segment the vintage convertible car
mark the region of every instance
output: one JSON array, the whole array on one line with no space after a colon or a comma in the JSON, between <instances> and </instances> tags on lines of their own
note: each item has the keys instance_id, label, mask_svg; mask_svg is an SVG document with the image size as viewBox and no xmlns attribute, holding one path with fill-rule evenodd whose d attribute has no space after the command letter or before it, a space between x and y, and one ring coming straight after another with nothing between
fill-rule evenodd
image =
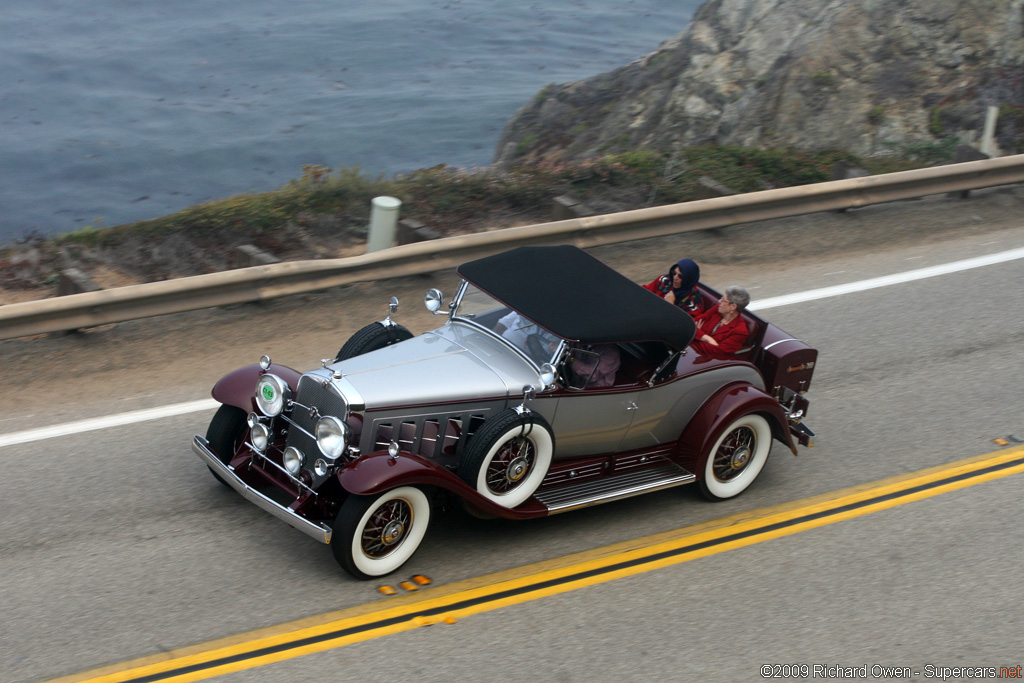
<instances>
[{"instance_id":1,"label":"vintage convertible car","mask_svg":"<svg viewBox=\"0 0 1024 683\"><path fill-rule=\"evenodd\" d=\"M751 332L748 346L725 360L698 355L689 345L696 331L691 316L574 247L524 247L464 264L457 270L463 280L446 311L440 290L427 292L427 308L448 318L442 326L415 337L390 319L398 304L393 297L387 319L363 327L323 366L303 374L263 358L222 378L211 393L222 404L204 436L195 436L192 448L220 480L269 513L330 546L339 564L358 579L385 575L401 567L422 543L435 500L458 501L474 514L520 519L544 516L692 482L711 500L731 499L749 487L764 466L774 439L796 454L798 444L812 446L814 434L802 423L817 351L746 310L743 315ZM719 294L701 285L706 301L716 301Z\"/></svg>"}]
</instances>

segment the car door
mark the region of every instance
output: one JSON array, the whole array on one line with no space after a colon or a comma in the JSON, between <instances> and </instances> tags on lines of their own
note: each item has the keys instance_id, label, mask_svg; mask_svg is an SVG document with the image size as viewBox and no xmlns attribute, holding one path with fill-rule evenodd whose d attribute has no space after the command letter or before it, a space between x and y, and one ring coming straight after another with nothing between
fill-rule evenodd
<instances>
[{"instance_id":1,"label":"car door","mask_svg":"<svg viewBox=\"0 0 1024 683\"><path fill-rule=\"evenodd\" d=\"M703 400L688 392L685 379L657 384L653 387L636 392L633 396L629 408L632 418L626 433L619 443L619 450L645 449L676 440ZM704 392L693 392L700 395Z\"/></svg>"},{"instance_id":2,"label":"car door","mask_svg":"<svg viewBox=\"0 0 1024 683\"><path fill-rule=\"evenodd\" d=\"M644 387L637 394L631 407L633 418L627 432L619 443L620 450L644 449L675 441L692 418L703 404L722 387L734 383L748 383L761 386L760 378L752 367L743 365L733 365L687 375L676 374L650 387Z\"/></svg>"},{"instance_id":3,"label":"car door","mask_svg":"<svg viewBox=\"0 0 1024 683\"><path fill-rule=\"evenodd\" d=\"M550 422L555 435L555 460L614 452L618 450L632 423L639 394L635 387L623 388L610 387L601 389L571 390L565 389L558 392L555 410Z\"/></svg>"}]
</instances>

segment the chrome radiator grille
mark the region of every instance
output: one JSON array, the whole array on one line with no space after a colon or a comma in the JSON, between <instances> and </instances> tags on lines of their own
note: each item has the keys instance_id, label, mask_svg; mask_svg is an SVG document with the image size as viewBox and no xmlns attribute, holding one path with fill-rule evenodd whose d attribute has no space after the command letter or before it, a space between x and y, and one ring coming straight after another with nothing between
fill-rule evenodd
<instances>
[{"instance_id":1,"label":"chrome radiator grille","mask_svg":"<svg viewBox=\"0 0 1024 683\"><path fill-rule=\"evenodd\" d=\"M346 402L337 392L332 384L322 385L323 379L304 375L299 382L294 400L296 405L287 417L292 424L287 440L287 446L294 446L306 456L302 470L312 476L312 488L318 488L330 475L317 476L312 467L318 457L322 457L315 440L315 427L320 416L331 415L344 418L347 408Z\"/></svg>"}]
</instances>

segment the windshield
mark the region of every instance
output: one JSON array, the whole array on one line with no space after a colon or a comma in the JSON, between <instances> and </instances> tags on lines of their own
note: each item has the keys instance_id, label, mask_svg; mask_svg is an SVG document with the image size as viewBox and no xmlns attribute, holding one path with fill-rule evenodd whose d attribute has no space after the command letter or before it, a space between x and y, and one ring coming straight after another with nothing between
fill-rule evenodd
<instances>
[{"instance_id":1,"label":"windshield","mask_svg":"<svg viewBox=\"0 0 1024 683\"><path fill-rule=\"evenodd\" d=\"M522 352L539 366L552 361L561 343L561 339L545 330L528 318L497 301L471 284L467 283L452 317L471 322L490 331Z\"/></svg>"}]
</instances>

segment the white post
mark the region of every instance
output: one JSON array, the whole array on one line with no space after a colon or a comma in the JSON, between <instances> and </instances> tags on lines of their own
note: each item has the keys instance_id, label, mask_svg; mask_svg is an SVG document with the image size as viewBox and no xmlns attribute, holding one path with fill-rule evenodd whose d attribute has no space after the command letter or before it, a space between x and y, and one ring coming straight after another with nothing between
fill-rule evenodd
<instances>
[{"instance_id":1,"label":"white post","mask_svg":"<svg viewBox=\"0 0 1024 683\"><path fill-rule=\"evenodd\" d=\"M982 139L980 145L980 151L992 158L998 157L998 148L995 143L994 137L998 113L998 108L994 106L988 106Z\"/></svg>"},{"instance_id":2,"label":"white post","mask_svg":"<svg viewBox=\"0 0 1024 683\"><path fill-rule=\"evenodd\" d=\"M373 198L371 216L368 231L367 252L379 251L394 246L398 214L401 203L399 199L387 196Z\"/></svg>"}]
</instances>

